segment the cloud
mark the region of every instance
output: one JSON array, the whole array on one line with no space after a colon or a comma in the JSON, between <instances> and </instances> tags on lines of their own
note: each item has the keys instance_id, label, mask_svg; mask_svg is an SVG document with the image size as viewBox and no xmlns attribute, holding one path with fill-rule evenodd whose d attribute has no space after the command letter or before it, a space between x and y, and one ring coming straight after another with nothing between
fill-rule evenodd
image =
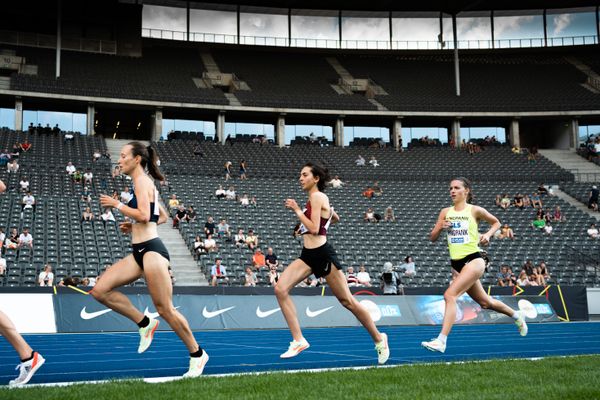
<instances>
[{"instance_id":1,"label":"cloud","mask_svg":"<svg viewBox=\"0 0 600 400\"><path fill-rule=\"evenodd\" d=\"M287 16L283 15L264 14L242 13L240 20L240 26L241 34L247 36L285 37L288 35Z\"/></svg>"},{"instance_id":2,"label":"cloud","mask_svg":"<svg viewBox=\"0 0 600 400\"><path fill-rule=\"evenodd\" d=\"M383 18L344 18L342 21L342 32L344 40L389 40L389 23L387 19Z\"/></svg>"},{"instance_id":3,"label":"cloud","mask_svg":"<svg viewBox=\"0 0 600 400\"><path fill-rule=\"evenodd\" d=\"M439 32L439 20L436 18L394 18L393 23L393 39L399 41L437 41Z\"/></svg>"},{"instance_id":4,"label":"cloud","mask_svg":"<svg viewBox=\"0 0 600 400\"><path fill-rule=\"evenodd\" d=\"M319 17L297 16L292 16L292 36L295 38L303 38L328 39L337 40L339 36L338 29L338 21L337 17Z\"/></svg>"},{"instance_id":5,"label":"cloud","mask_svg":"<svg viewBox=\"0 0 600 400\"><path fill-rule=\"evenodd\" d=\"M571 23L572 21L572 14L558 14L553 17L554 29L552 34L557 35L567 28Z\"/></svg>"},{"instance_id":6,"label":"cloud","mask_svg":"<svg viewBox=\"0 0 600 400\"><path fill-rule=\"evenodd\" d=\"M142 19L144 28L158 29L174 31L186 31L186 13L185 9L159 6L152 6L144 5L142 12Z\"/></svg>"},{"instance_id":7,"label":"cloud","mask_svg":"<svg viewBox=\"0 0 600 400\"><path fill-rule=\"evenodd\" d=\"M223 34L228 35L236 35L237 31L236 12L205 10L196 10L192 9L190 12L190 32Z\"/></svg>"}]
</instances>

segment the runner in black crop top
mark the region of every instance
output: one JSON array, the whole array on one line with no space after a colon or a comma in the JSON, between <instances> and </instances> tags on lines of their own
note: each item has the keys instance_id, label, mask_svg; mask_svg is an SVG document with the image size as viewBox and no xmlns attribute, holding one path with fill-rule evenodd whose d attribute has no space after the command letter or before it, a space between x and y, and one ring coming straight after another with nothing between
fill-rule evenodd
<instances>
[{"instance_id":1,"label":"runner in black crop top","mask_svg":"<svg viewBox=\"0 0 600 400\"><path fill-rule=\"evenodd\" d=\"M150 202L150 212L151 210L149 222L158 222L159 216L160 216L160 212L158 200L158 192L155 188L154 192L155 194L153 202ZM132 208L137 209L137 199L133 187L130 192L132 194L132 198L130 200L127 204L127 206Z\"/></svg>"}]
</instances>

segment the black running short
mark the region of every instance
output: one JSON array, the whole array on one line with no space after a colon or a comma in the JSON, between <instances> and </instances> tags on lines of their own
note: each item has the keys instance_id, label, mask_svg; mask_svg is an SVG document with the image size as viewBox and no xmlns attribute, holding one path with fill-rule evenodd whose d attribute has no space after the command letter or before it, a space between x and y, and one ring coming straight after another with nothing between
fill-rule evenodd
<instances>
[{"instance_id":1,"label":"black running short","mask_svg":"<svg viewBox=\"0 0 600 400\"><path fill-rule=\"evenodd\" d=\"M134 258L138 265L142 270L144 269L143 260L144 255L148 252L155 252L159 254L169 261L170 259L168 251L159 237L140 243L132 244L133 254Z\"/></svg>"},{"instance_id":2,"label":"black running short","mask_svg":"<svg viewBox=\"0 0 600 400\"><path fill-rule=\"evenodd\" d=\"M451 260L451 265L453 269L460 273L462 269L465 265L471 261L476 259L481 258L485 261L484 257L483 256L480 252L478 252L470 254L463 258L458 260ZM486 266L486 271L487 269L487 264Z\"/></svg>"},{"instance_id":3,"label":"black running short","mask_svg":"<svg viewBox=\"0 0 600 400\"><path fill-rule=\"evenodd\" d=\"M333 247L328 243L326 243L319 247L312 249L303 248L299 258L310 267L314 275L318 278L327 276L331 271L331 266L334 265L338 270L342 270L342 266Z\"/></svg>"}]
</instances>

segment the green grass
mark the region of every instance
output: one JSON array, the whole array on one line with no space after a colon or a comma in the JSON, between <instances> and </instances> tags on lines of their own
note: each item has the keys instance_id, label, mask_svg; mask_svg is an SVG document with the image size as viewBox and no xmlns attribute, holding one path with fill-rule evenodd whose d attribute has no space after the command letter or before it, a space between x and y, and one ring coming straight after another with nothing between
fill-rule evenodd
<instances>
[{"instance_id":1,"label":"green grass","mask_svg":"<svg viewBox=\"0 0 600 400\"><path fill-rule=\"evenodd\" d=\"M158 384L149 384L139 381L123 381L92 385L76 385L65 387L35 387L16 390L0 389L0 399L37 399L92 399L130 400L137 399L207 399L211 400L239 398L244 399L316 399L320 400L329 399L343 400L350 399L450 399L467 400L490 399L517 399L521 400L538 399L600 399L600 355L562 358L550 358L534 361L520 360L401 366L389 368L319 372L308 372L288 374L282 373L220 377L209 377Z\"/></svg>"}]
</instances>

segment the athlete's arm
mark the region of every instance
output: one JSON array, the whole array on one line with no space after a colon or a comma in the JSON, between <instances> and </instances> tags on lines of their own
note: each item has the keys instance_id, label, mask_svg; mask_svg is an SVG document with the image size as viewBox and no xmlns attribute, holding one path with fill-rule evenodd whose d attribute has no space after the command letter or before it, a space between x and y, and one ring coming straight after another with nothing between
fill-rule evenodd
<instances>
[{"instance_id":1,"label":"athlete's arm","mask_svg":"<svg viewBox=\"0 0 600 400\"><path fill-rule=\"evenodd\" d=\"M441 211L434 227L430 233L429 239L433 242L437 241L442 230L448 229L450 226L450 222L445 220L448 209L449 208L445 208L441 210Z\"/></svg>"},{"instance_id":2,"label":"athlete's arm","mask_svg":"<svg viewBox=\"0 0 600 400\"><path fill-rule=\"evenodd\" d=\"M167 222L168 218L168 214L164 208L163 209L162 205L159 205L159 209L160 213L158 221L157 220L157 225L163 224L163 223Z\"/></svg>"},{"instance_id":3,"label":"athlete's arm","mask_svg":"<svg viewBox=\"0 0 600 400\"><path fill-rule=\"evenodd\" d=\"M473 212L474 216L477 220L484 220L490 224L490 229L480 237L480 243L486 245L484 244L488 244L491 238L498 229L500 229L501 225L498 219L484 208L478 206L474 206Z\"/></svg>"},{"instance_id":4,"label":"athlete's arm","mask_svg":"<svg viewBox=\"0 0 600 400\"><path fill-rule=\"evenodd\" d=\"M313 210L311 215L311 219L307 218L302 211L294 199L287 199L285 203L286 208L292 209L302 224L306 227L310 234L317 235L319 230L321 214L321 210L323 206L324 201L322 193L316 193L310 196L311 209Z\"/></svg>"},{"instance_id":5,"label":"athlete's arm","mask_svg":"<svg viewBox=\"0 0 600 400\"><path fill-rule=\"evenodd\" d=\"M6 186L4 182L1 179L0 182L0 193L5 191L6 190Z\"/></svg>"},{"instance_id":6,"label":"athlete's arm","mask_svg":"<svg viewBox=\"0 0 600 400\"><path fill-rule=\"evenodd\" d=\"M338 214L332 209L332 217L331 222L334 223L338 223L340 220L340 218Z\"/></svg>"}]
</instances>

